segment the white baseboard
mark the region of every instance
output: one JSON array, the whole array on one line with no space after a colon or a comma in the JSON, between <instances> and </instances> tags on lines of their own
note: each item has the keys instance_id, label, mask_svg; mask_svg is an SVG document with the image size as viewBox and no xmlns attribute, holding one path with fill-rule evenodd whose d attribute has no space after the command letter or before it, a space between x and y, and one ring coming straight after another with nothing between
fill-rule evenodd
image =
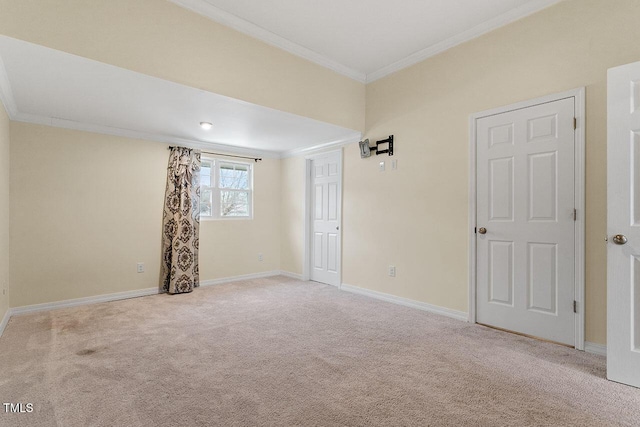
<instances>
[{"instance_id":1,"label":"white baseboard","mask_svg":"<svg viewBox=\"0 0 640 427\"><path fill-rule=\"evenodd\" d=\"M50 310L64 308L114 301L158 294L160 292L158 287L144 289L107 294L60 301L17 307L11 309L11 315L17 315Z\"/></svg>"},{"instance_id":2,"label":"white baseboard","mask_svg":"<svg viewBox=\"0 0 640 427\"><path fill-rule=\"evenodd\" d=\"M19 307L9 308L0 322L0 337L1 337L11 317L17 315L99 303L159 294L159 288L147 288L144 289L94 296ZM345 291L433 313L467 322L467 313L392 295L350 285L343 283L338 289ZM302 275L285 271L275 270L266 272L229 277L225 278L201 281L200 286L212 286L227 283L275 276L280 275L296 279L302 281ZM585 352L603 356L606 356L606 345L589 342L585 342Z\"/></svg>"},{"instance_id":3,"label":"white baseboard","mask_svg":"<svg viewBox=\"0 0 640 427\"><path fill-rule=\"evenodd\" d=\"M81 298L80 298L47 303L16 307L9 310L10 315L17 315L42 311L99 303L133 298L152 295L160 293L159 287L143 289ZM280 274L280 271L271 271L267 272L209 280L200 282L200 286L208 286L244 280L275 276Z\"/></svg>"},{"instance_id":4,"label":"white baseboard","mask_svg":"<svg viewBox=\"0 0 640 427\"><path fill-rule=\"evenodd\" d=\"M350 285L344 283L338 288L344 291L367 296L377 299L433 313L445 316L466 322L468 319L468 313L413 300L371 290Z\"/></svg>"},{"instance_id":5,"label":"white baseboard","mask_svg":"<svg viewBox=\"0 0 640 427\"><path fill-rule=\"evenodd\" d=\"M80 298L47 303L16 307L9 310L10 315L18 315L28 313L85 305L119 300L152 295L160 293L159 287L144 289ZM201 286L209 286L245 280L276 276L282 273L278 270L265 272L208 280L199 282Z\"/></svg>"},{"instance_id":6,"label":"white baseboard","mask_svg":"<svg viewBox=\"0 0 640 427\"><path fill-rule=\"evenodd\" d=\"M159 287L143 289L81 298L17 307L8 309L0 324L0 336L1 336L11 316L51 310L99 303L133 298L158 294L160 291ZM253 279L283 275L293 277L293 273L282 272L278 270L265 272L203 281L201 281L200 286L208 286Z\"/></svg>"},{"instance_id":7,"label":"white baseboard","mask_svg":"<svg viewBox=\"0 0 640 427\"><path fill-rule=\"evenodd\" d=\"M4 316L1 322L0 323L0 337L1 337L7 325L12 314L12 310L9 308L8 308L4 315Z\"/></svg>"},{"instance_id":8,"label":"white baseboard","mask_svg":"<svg viewBox=\"0 0 640 427\"><path fill-rule=\"evenodd\" d=\"M281 270L279 273L280 275L284 276L298 280L303 280L303 278L302 274L295 273Z\"/></svg>"},{"instance_id":9,"label":"white baseboard","mask_svg":"<svg viewBox=\"0 0 640 427\"><path fill-rule=\"evenodd\" d=\"M606 356L607 351L606 349L606 345L588 342L585 342L584 349L585 352L603 356Z\"/></svg>"},{"instance_id":10,"label":"white baseboard","mask_svg":"<svg viewBox=\"0 0 640 427\"><path fill-rule=\"evenodd\" d=\"M229 277L217 279L206 280L200 282L200 286L206 287L208 286L212 286L239 281L256 279L276 276L282 273L278 270L273 270L275 271L270 271L258 273L243 275Z\"/></svg>"}]
</instances>

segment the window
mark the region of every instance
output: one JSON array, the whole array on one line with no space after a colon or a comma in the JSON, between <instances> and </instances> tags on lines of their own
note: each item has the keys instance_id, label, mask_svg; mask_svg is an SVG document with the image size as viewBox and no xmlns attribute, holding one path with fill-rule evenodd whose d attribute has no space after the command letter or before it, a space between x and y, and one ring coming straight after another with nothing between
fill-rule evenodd
<instances>
[{"instance_id":1,"label":"window","mask_svg":"<svg viewBox=\"0 0 640 427\"><path fill-rule=\"evenodd\" d=\"M215 219L226 218L252 218L252 164L231 162L213 159L203 158L201 163L200 180L201 193L200 206L200 218L211 218Z\"/></svg>"}]
</instances>

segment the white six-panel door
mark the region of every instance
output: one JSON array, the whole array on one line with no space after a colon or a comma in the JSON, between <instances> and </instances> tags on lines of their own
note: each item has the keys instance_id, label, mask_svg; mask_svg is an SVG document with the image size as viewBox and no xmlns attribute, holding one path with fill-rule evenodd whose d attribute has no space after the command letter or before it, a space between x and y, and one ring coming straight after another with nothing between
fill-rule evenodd
<instances>
[{"instance_id":1,"label":"white six-panel door","mask_svg":"<svg viewBox=\"0 0 640 427\"><path fill-rule=\"evenodd\" d=\"M340 228L341 202L341 177L342 169L340 152L332 152L311 158L311 204L310 257L310 279L316 281L336 286L340 286L341 235Z\"/></svg>"},{"instance_id":2,"label":"white six-panel door","mask_svg":"<svg viewBox=\"0 0 640 427\"><path fill-rule=\"evenodd\" d=\"M607 377L614 381L640 387L640 62L608 70L608 100L607 183L608 206L607 295Z\"/></svg>"},{"instance_id":3,"label":"white six-panel door","mask_svg":"<svg viewBox=\"0 0 640 427\"><path fill-rule=\"evenodd\" d=\"M575 99L570 97L559 100L477 119L476 124L476 198L477 245L476 250L476 322L571 345L575 345L574 293L575 289L574 160L574 135Z\"/></svg>"}]
</instances>

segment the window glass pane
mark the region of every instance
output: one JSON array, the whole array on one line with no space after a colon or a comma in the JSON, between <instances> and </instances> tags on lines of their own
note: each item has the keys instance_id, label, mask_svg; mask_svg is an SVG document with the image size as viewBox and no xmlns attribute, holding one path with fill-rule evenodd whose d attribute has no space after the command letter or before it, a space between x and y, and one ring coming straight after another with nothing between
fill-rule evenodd
<instances>
[{"instance_id":1,"label":"window glass pane","mask_svg":"<svg viewBox=\"0 0 640 427\"><path fill-rule=\"evenodd\" d=\"M211 186L211 178L212 162L208 161L202 161L201 165L200 176L200 182L202 186Z\"/></svg>"},{"instance_id":2,"label":"window glass pane","mask_svg":"<svg viewBox=\"0 0 640 427\"><path fill-rule=\"evenodd\" d=\"M221 200L221 216L226 217L230 217L249 216L248 208L249 196L248 192L240 191L235 191L223 190L220 192Z\"/></svg>"},{"instance_id":3,"label":"window glass pane","mask_svg":"<svg viewBox=\"0 0 640 427\"><path fill-rule=\"evenodd\" d=\"M220 188L239 189L249 190L249 166L247 165L222 163L220 166Z\"/></svg>"},{"instance_id":4,"label":"window glass pane","mask_svg":"<svg viewBox=\"0 0 640 427\"><path fill-rule=\"evenodd\" d=\"M212 190L208 189L201 188L200 207L200 216L212 216L213 211L212 208Z\"/></svg>"}]
</instances>

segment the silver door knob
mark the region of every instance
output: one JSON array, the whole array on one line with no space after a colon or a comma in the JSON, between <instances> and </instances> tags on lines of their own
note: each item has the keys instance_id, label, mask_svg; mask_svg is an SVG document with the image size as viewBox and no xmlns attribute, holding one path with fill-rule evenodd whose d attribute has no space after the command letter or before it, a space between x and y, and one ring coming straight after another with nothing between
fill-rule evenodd
<instances>
[{"instance_id":1,"label":"silver door knob","mask_svg":"<svg viewBox=\"0 0 640 427\"><path fill-rule=\"evenodd\" d=\"M483 235L487 233L487 229L483 227L482 227L478 229L478 233Z\"/></svg>"},{"instance_id":2,"label":"silver door knob","mask_svg":"<svg viewBox=\"0 0 640 427\"><path fill-rule=\"evenodd\" d=\"M620 245L622 245L626 244L628 240L625 235L620 234L616 234L618 235L614 235L612 239L613 243Z\"/></svg>"}]
</instances>

